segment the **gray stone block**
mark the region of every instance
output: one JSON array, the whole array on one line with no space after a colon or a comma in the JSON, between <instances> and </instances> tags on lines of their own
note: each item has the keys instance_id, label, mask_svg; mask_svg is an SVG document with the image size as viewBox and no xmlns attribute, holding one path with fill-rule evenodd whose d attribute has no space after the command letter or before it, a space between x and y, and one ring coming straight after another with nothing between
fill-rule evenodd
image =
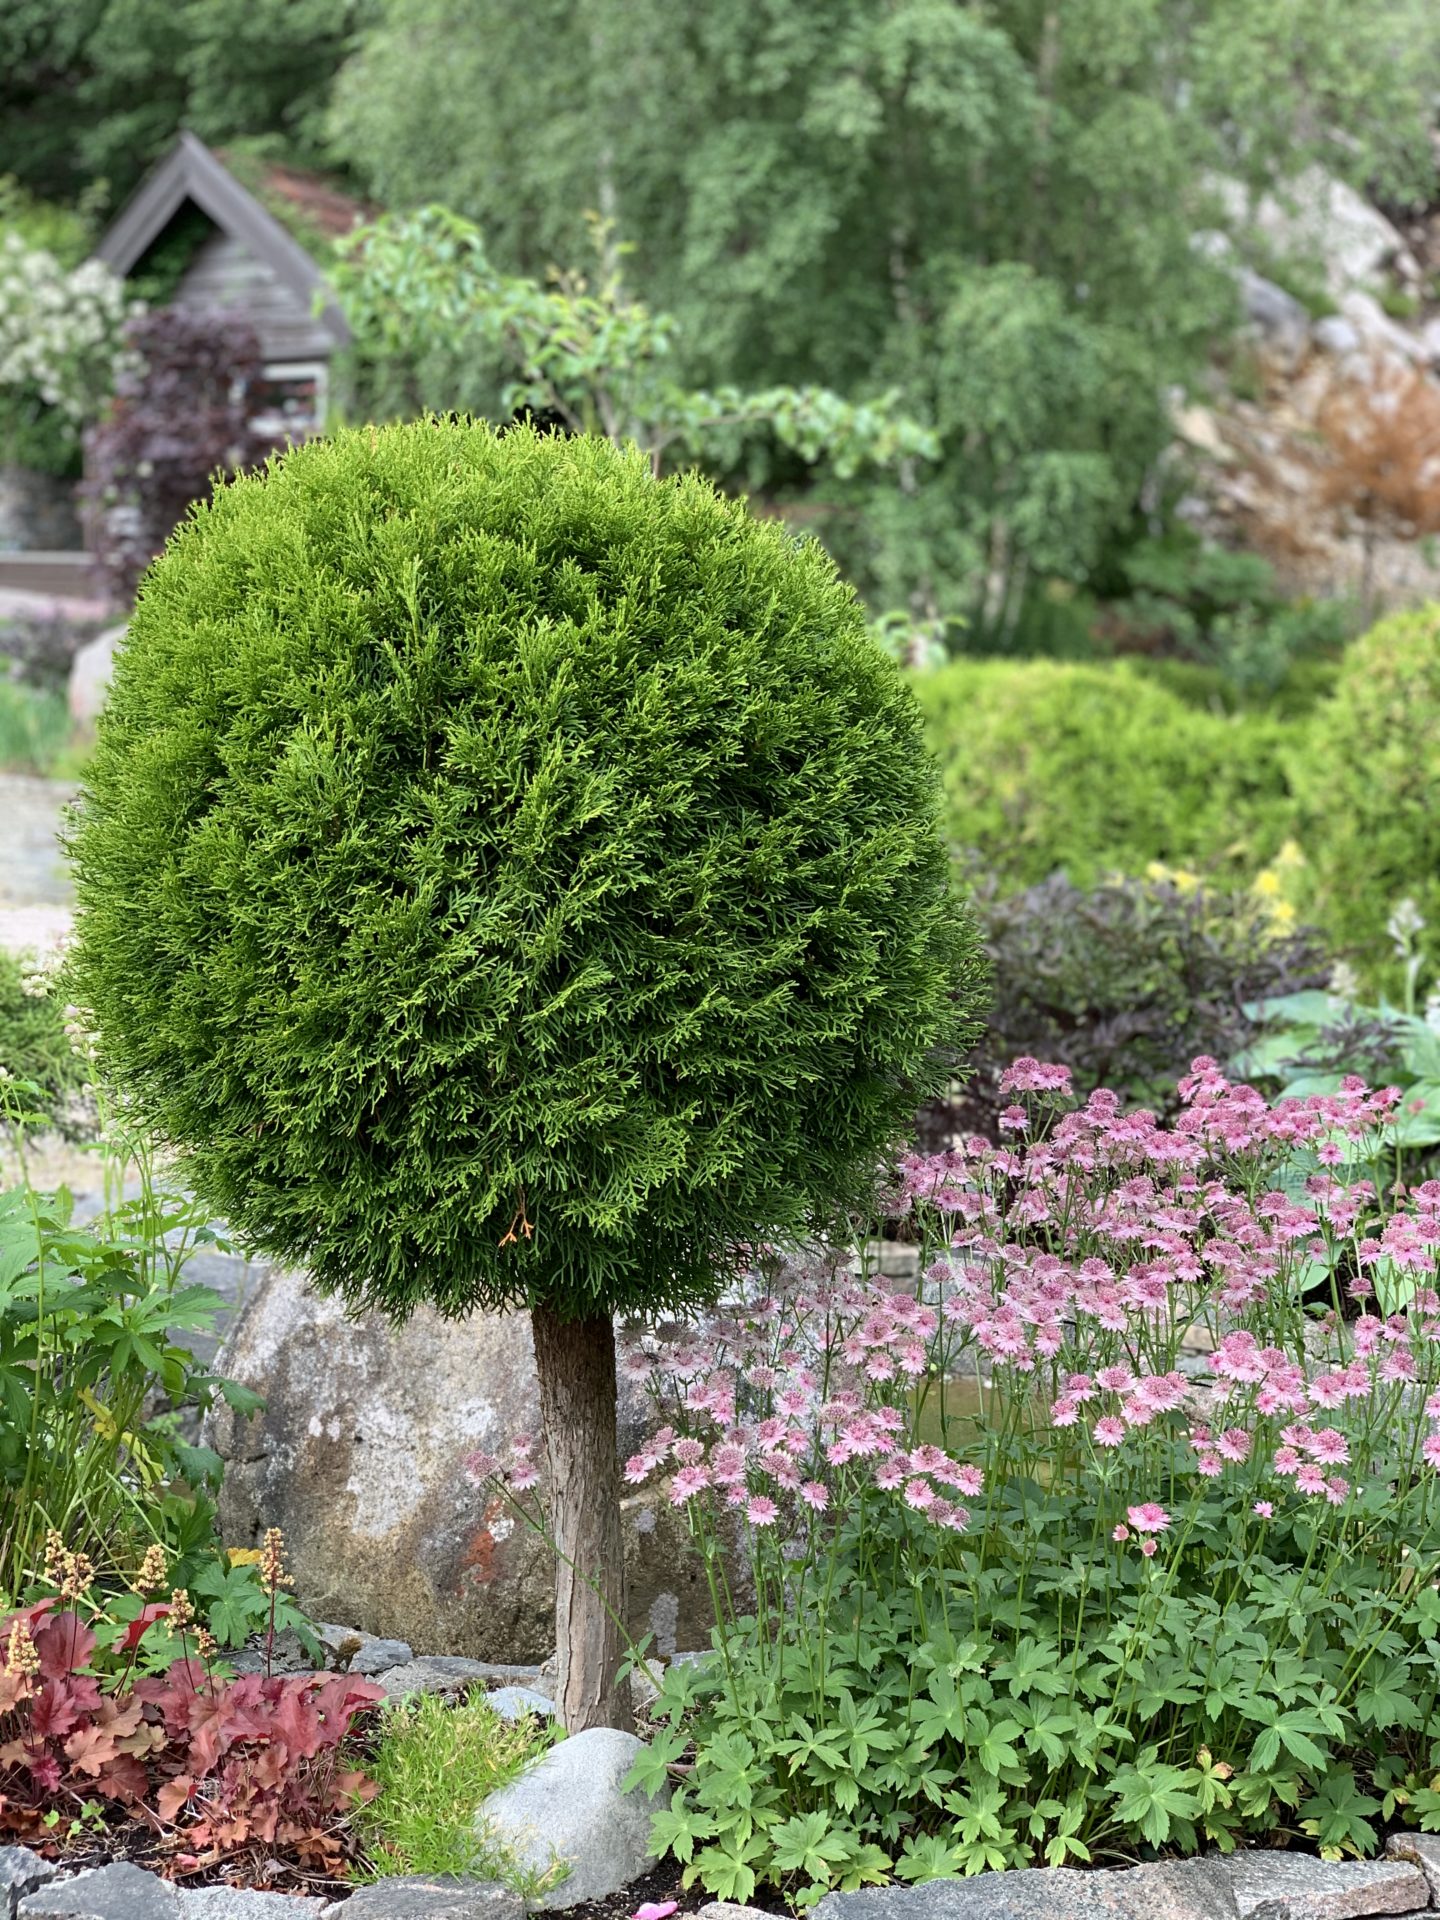
<instances>
[{"instance_id":1,"label":"gray stone block","mask_svg":"<svg viewBox=\"0 0 1440 1920\"><path fill-rule=\"evenodd\" d=\"M476 1817L481 1837L504 1848L520 1867L541 1874L564 1869L564 1877L531 1903L547 1909L562 1909L606 1898L644 1876L655 1865L648 1848L653 1813L670 1802L668 1787L652 1800L637 1790L626 1792L621 1785L644 1746L634 1735L613 1729L593 1728L560 1741L512 1783L487 1797Z\"/></svg>"},{"instance_id":2,"label":"gray stone block","mask_svg":"<svg viewBox=\"0 0 1440 1920\"><path fill-rule=\"evenodd\" d=\"M1399 1860L1329 1862L1297 1852L1247 1850L1235 1853L1223 1861L1236 1897L1240 1920L1365 1920L1374 1915L1404 1915L1429 1905L1430 1890L1419 1865Z\"/></svg>"},{"instance_id":3,"label":"gray stone block","mask_svg":"<svg viewBox=\"0 0 1440 1920\"><path fill-rule=\"evenodd\" d=\"M182 1920L319 1920L325 1905L322 1898L271 1893L220 1886L179 1890Z\"/></svg>"},{"instance_id":4,"label":"gray stone block","mask_svg":"<svg viewBox=\"0 0 1440 1920\"><path fill-rule=\"evenodd\" d=\"M1392 1835L1386 1844L1387 1857L1416 1865L1424 1875L1430 1890L1432 1905L1440 1906L1440 1835L1404 1833Z\"/></svg>"},{"instance_id":5,"label":"gray stone block","mask_svg":"<svg viewBox=\"0 0 1440 1920\"><path fill-rule=\"evenodd\" d=\"M525 1905L521 1898L498 1884L443 1876L405 1876L385 1880L359 1889L346 1900L333 1902L324 1907L320 1920L523 1920Z\"/></svg>"},{"instance_id":6,"label":"gray stone block","mask_svg":"<svg viewBox=\"0 0 1440 1920\"><path fill-rule=\"evenodd\" d=\"M410 1643L404 1640L378 1637L348 1626L330 1623L316 1623L314 1629L334 1667L365 1677L371 1677L413 1661L416 1656Z\"/></svg>"},{"instance_id":7,"label":"gray stone block","mask_svg":"<svg viewBox=\"0 0 1440 1920\"><path fill-rule=\"evenodd\" d=\"M413 1661L415 1656L412 1648L406 1641L364 1636L360 1648L349 1662L348 1671L363 1677L372 1677Z\"/></svg>"},{"instance_id":8,"label":"gray stone block","mask_svg":"<svg viewBox=\"0 0 1440 1920\"><path fill-rule=\"evenodd\" d=\"M0 1915L6 1920L13 1920L19 1898L43 1887L57 1876L58 1868L23 1846L0 1846Z\"/></svg>"},{"instance_id":9,"label":"gray stone block","mask_svg":"<svg viewBox=\"0 0 1440 1920\"><path fill-rule=\"evenodd\" d=\"M17 1920L179 1920L181 1911L178 1893L171 1884L127 1862L114 1864L54 1881L18 1901Z\"/></svg>"},{"instance_id":10,"label":"gray stone block","mask_svg":"<svg viewBox=\"0 0 1440 1920\"><path fill-rule=\"evenodd\" d=\"M516 1678L515 1670L457 1656L423 1656L389 1668L374 1676L374 1681L390 1698L400 1698L413 1693L446 1693L462 1691L495 1680L508 1683Z\"/></svg>"},{"instance_id":11,"label":"gray stone block","mask_svg":"<svg viewBox=\"0 0 1440 1920\"><path fill-rule=\"evenodd\" d=\"M817 1920L1236 1920L1237 1903L1226 1874L1215 1860L1201 1859L1149 1864L1129 1869L1090 1872L1063 1868L984 1873L967 1879L931 1881L914 1887L893 1886L826 1895L813 1910ZM1258 1916L1258 1920L1281 1920L1279 1913Z\"/></svg>"}]
</instances>

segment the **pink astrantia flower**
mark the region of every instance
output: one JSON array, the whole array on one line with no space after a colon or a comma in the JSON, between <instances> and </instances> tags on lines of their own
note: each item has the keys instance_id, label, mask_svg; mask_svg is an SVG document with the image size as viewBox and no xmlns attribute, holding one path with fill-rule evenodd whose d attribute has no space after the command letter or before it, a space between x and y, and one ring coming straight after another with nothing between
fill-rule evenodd
<instances>
[{"instance_id":1,"label":"pink astrantia flower","mask_svg":"<svg viewBox=\"0 0 1440 1920\"><path fill-rule=\"evenodd\" d=\"M1112 1530L1111 1539L1118 1543L1123 1543L1129 1540L1131 1531L1122 1523L1116 1525Z\"/></svg>"},{"instance_id":2,"label":"pink astrantia flower","mask_svg":"<svg viewBox=\"0 0 1440 1920\"><path fill-rule=\"evenodd\" d=\"M746 1505L746 1516L751 1525L757 1527L767 1527L775 1524L778 1517L778 1510L774 1501L766 1496L751 1496Z\"/></svg>"},{"instance_id":3,"label":"pink astrantia flower","mask_svg":"<svg viewBox=\"0 0 1440 1920\"><path fill-rule=\"evenodd\" d=\"M815 1512L824 1512L829 1504L829 1491L823 1483L815 1480L804 1481L799 1490L799 1496L802 1502Z\"/></svg>"},{"instance_id":4,"label":"pink astrantia flower","mask_svg":"<svg viewBox=\"0 0 1440 1920\"><path fill-rule=\"evenodd\" d=\"M1107 1416L1096 1421L1092 1430L1092 1436L1096 1444L1103 1447L1116 1447L1123 1443L1125 1436L1125 1428L1123 1422L1118 1418Z\"/></svg>"},{"instance_id":5,"label":"pink astrantia flower","mask_svg":"<svg viewBox=\"0 0 1440 1920\"><path fill-rule=\"evenodd\" d=\"M1264 1520L1273 1517L1274 1511L1273 1504L1267 1500L1257 1500L1253 1505L1253 1511Z\"/></svg>"},{"instance_id":6,"label":"pink astrantia flower","mask_svg":"<svg viewBox=\"0 0 1440 1920\"><path fill-rule=\"evenodd\" d=\"M926 1444L910 1452L908 1464L910 1471L916 1474L933 1473L950 1465L948 1457L939 1447Z\"/></svg>"},{"instance_id":7,"label":"pink astrantia flower","mask_svg":"<svg viewBox=\"0 0 1440 1920\"><path fill-rule=\"evenodd\" d=\"M1170 1525L1170 1516L1166 1509L1153 1501L1127 1507L1127 1519L1138 1533L1158 1533L1167 1530Z\"/></svg>"},{"instance_id":8,"label":"pink astrantia flower","mask_svg":"<svg viewBox=\"0 0 1440 1920\"><path fill-rule=\"evenodd\" d=\"M1147 1558L1153 1558L1158 1550L1158 1542L1153 1538L1144 1538L1139 1541L1140 1552Z\"/></svg>"},{"instance_id":9,"label":"pink astrantia flower","mask_svg":"<svg viewBox=\"0 0 1440 1920\"><path fill-rule=\"evenodd\" d=\"M672 1504L681 1505L705 1490L709 1483L710 1476L706 1468L700 1465L688 1465L680 1468L671 1479L669 1497Z\"/></svg>"}]
</instances>

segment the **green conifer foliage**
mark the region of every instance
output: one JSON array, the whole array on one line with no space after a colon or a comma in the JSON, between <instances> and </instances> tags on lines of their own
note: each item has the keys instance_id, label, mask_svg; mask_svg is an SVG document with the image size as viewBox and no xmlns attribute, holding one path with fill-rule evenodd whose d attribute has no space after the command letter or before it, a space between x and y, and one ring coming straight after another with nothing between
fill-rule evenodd
<instances>
[{"instance_id":1,"label":"green conifer foliage","mask_svg":"<svg viewBox=\"0 0 1440 1920\"><path fill-rule=\"evenodd\" d=\"M104 1067L185 1159L190 1180L243 1237L362 1305L402 1315L424 1300L450 1315L509 1304L540 1305L563 1319L673 1307L711 1292L744 1246L802 1230L861 1197L875 1164L968 1033L979 968L974 930L949 889L937 782L913 700L826 556L690 475L657 481L642 456L593 440L430 420L311 443L224 487L179 530L144 582L72 838L80 916L72 990L94 1014Z\"/></svg>"}]
</instances>

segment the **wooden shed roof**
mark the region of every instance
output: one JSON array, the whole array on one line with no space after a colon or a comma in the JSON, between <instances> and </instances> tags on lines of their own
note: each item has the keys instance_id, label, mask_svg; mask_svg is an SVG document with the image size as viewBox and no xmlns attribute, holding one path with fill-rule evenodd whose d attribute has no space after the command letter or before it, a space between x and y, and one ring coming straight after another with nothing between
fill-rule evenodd
<instances>
[{"instance_id":1,"label":"wooden shed roof","mask_svg":"<svg viewBox=\"0 0 1440 1920\"><path fill-rule=\"evenodd\" d=\"M325 282L319 267L292 235L235 177L206 145L188 131L182 131L174 149L155 167L102 235L94 254L121 276L130 274L187 201L200 209L216 226L250 251L308 309ZM318 311L318 323L337 347L348 343L351 333L338 307L327 297Z\"/></svg>"}]
</instances>

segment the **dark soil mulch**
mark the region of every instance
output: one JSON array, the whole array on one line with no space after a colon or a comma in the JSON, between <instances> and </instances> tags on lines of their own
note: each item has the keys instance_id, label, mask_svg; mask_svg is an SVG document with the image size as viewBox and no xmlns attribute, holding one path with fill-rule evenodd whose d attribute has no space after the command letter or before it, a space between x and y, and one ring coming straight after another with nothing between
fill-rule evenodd
<instances>
[{"instance_id":1,"label":"dark soil mulch","mask_svg":"<svg viewBox=\"0 0 1440 1920\"><path fill-rule=\"evenodd\" d=\"M222 1886L268 1892L313 1895L333 1900L354 1890L353 1883L328 1872L310 1870L294 1859L268 1852L263 1846L225 1856L221 1861L189 1863L196 1859L174 1835L159 1835L139 1821L110 1826L104 1833L88 1833L70 1841L48 1843L39 1837L28 1837L25 1844L70 1872L127 1862L186 1886Z\"/></svg>"}]
</instances>

